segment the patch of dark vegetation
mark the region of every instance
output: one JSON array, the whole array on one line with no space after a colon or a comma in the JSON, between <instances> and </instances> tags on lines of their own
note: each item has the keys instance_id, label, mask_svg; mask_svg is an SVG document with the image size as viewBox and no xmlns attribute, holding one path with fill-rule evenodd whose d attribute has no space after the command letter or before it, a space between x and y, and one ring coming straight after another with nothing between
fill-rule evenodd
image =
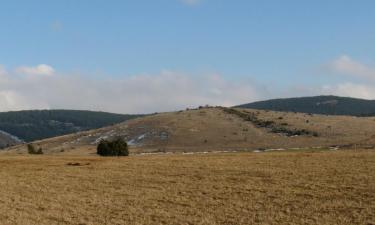
<instances>
[{"instance_id":1,"label":"patch of dark vegetation","mask_svg":"<svg viewBox=\"0 0 375 225\"><path fill-rule=\"evenodd\" d=\"M234 109L235 108L222 108L224 112L235 115L241 118L254 124L256 127L268 129L270 132L284 135L289 137L294 136L299 136L303 135L308 136L318 137L320 135L316 132L311 131L304 129L291 129L287 127L287 123L278 124L273 121L259 119L255 113L250 112L246 112Z\"/></svg>"},{"instance_id":2,"label":"patch of dark vegetation","mask_svg":"<svg viewBox=\"0 0 375 225\"><path fill-rule=\"evenodd\" d=\"M306 113L311 116L314 114L333 115L363 116L364 117L375 116L375 100L370 100L333 96L316 96L312 97L291 98L283 99L275 99L251 103L238 106L236 107L243 108L260 109L267 110L289 112L295 112Z\"/></svg>"},{"instance_id":3,"label":"patch of dark vegetation","mask_svg":"<svg viewBox=\"0 0 375 225\"><path fill-rule=\"evenodd\" d=\"M167 153L167 149L163 148L159 148L153 151L151 152L154 153Z\"/></svg>"},{"instance_id":4,"label":"patch of dark vegetation","mask_svg":"<svg viewBox=\"0 0 375 225\"><path fill-rule=\"evenodd\" d=\"M37 150L34 146L35 145L29 144L27 145L28 153L31 154L44 154L42 149L40 146Z\"/></svg>"},{"instance_id":5,"label":"patch of dark vegetation","mask_svg":"<svg viewBox=\"0 0 375 225\"><path fill-rule=\"evenodd\" d=\"M97 154L101 156L127 156L129 155L128 146L126 142L122 138L118 138L112 141L108 140L102 140L97 147Z\"/></svg>"},{"instance_id":6,"label":"patch of dark vegetation","mask_svg":"<svg viewBox=\"0 0 375 225\"><path fill-rule=\"evenodd\" d=\"M271 130L271 132L276 133L285 134L287 136L293 136L310 135L315 136L314 134L317 132L311 132L305 129L297 130L291 130L284 127L278 126L280 127L273 127Z\"/></svg>"},{"instance_id":7,"label":"patch of dark vegetation","mask_svg":"<svg viewBox=\"0 0 375 225\"><path fill-rule=\"evenodd\" d=\"M72 110L25 110L27 111L3 112L0 113L0 130L4 131L26 142L30 142L43 139L77 132L87 130L99 128L115 124L139 117L144 115L127 115L99 112Z\"/></svg>"},{"instance_id":8,"label":"patch of dark vegetation","mask_svg":"<svg viewBox=\"0 0 375 225\"><path fill-rule=\"evenodd\" d=\"M82 164L78 162L73 162L75 163L72 162L70 162L65 165L70 166L83 166L90 165L90 163L88 163Z\"/></svg>"},{"instance_id":9,"label":"patch of dark vegetation","mask_svg":"<svg viewBox=\"0 0 375 225\"><path fill-rule=\"evenodd\" d=\"M353 143L349 144L335 145L329 146L329 148L344 149L356 150L359 149L375 149L375 145L367 144L356 143Z\"/></svg>"}]
</instances>

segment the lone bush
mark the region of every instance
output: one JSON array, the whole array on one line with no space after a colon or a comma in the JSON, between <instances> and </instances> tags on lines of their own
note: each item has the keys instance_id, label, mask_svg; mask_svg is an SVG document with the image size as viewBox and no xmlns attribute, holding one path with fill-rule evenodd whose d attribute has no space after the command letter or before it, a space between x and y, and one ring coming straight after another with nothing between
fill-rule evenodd
<instances>
[{"instance_id":1,"label":"lone bush","mask_svg":"<svg viewBox=\"0 0 375 225\"><path fill-rule=\"evenodd\" d=\"M102 140L97 147L97 154L101 156L127 156L129 155L128 146L126 142L122 139L120 138L118 138L112 141L106 140Z\"/></svg>"},{"instance_id":2,"label":"lone bush","mask_svg":"<svg viewBox=\"0 0 375 225\"><path fill-rule=\"evenodd\" d=\"M43 151L41 147L40 146L38 150L35 149L35 148L32 144L28 144L27 146L28 150L28 153L31 154L43 154Z\"/></svg>"}]
</instances>

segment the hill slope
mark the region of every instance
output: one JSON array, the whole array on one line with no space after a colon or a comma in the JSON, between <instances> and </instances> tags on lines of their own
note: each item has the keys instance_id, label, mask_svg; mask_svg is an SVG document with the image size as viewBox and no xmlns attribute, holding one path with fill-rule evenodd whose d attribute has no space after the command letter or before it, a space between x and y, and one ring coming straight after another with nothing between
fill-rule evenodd
<instances>
[{"instance_id":1,"label":"hill slope","mask_svg":"<svg viewBox=\"0 0 375 225\"><path fill-rule=\"evenodd\" d=\"M144 152L194 152L217 151L234 151L264 149L318 147L363 145L371 147L375 146L375 117L359 117L314 115L246 109L216 108L203 108L205 109L156 114L135 119L111 126L39 141L33 143L38 147L42 147L46 153L83 154L95 154L96 147L101 139L108 139L119 137L126 139L131 146L131 153ZM26 146L18 146L8 149L12 152L26 152Z\"/></svg>"},{"instance_id":2,"label":"hill slope","mask_svg":"<svg viewBox=\"0 0 375 225\"><path fill-rule=\"evenodd\" d=\"M135 118L135 115L125 115L101 112L73 110L32 110L28 111L0 112L0 130L17 137L27 142L62 135L76 132L86 130L98 128L125 121L125 120Z\"/></svg>"},{"instance_id":3,"label":"hill slope","mask_svg":"<svg viewBox=\"0 0 375 225\"><path fill-rule=\"evenodd\" d=\"M238 107L243 108L247 108L269 110L278 111L297 112L318 114L333 115L341 115L364 116L375 116L375 100L368 100L352 98L345 97L331 96L316 96L314 97L288 98L284 99L276 99L251 103L238 106Z\"/></svg>"},{"instance_id":4,"label":"hill slope","mask_svg":"<svg viewBox=\"0 0 375 225\"><path fill-rule=\"evenodd\" d=\"M11 146L23 143L23 141L19 139L19 138L12 135L6 132L0 130L0 149Z\"/></svg>"}]
</instances>

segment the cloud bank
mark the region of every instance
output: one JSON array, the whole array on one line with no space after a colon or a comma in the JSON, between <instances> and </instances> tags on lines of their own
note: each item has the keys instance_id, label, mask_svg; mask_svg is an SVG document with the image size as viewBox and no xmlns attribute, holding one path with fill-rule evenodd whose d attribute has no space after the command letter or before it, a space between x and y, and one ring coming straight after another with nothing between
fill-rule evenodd
<instances>
[{"instance_id":1,"label":"cloud bank","mask_svg":"<svg viewBox=\"0 0 375 225\"><path fill-rule=\"evenodd\" d=\"M229 81L216 74L201 75L196 77L186 74L168 71L163 71L158 74L146 75L136 75L124 78L107 78L103 79L77 75L63 75L55 72L52 66L44 65L33 67L24 67L18 68L13 72L8 72L0 66L0 111L31 109L50 109L54 108L98 110L121 113L148 113L183 109L187 107L195 107L206 104L230 106L258 99L264 91L249 81Z\"/></svg>"},{"instance_id":2,"label":"cloud bank","mask_svg":"<svg viewBox=\"0 0 375 225\"><path fill-rule=\"evenodd\" d=\"M45 64L41 64L34 67L32 67L22 66L15 69L16 73L31 75L46 75L50 76L54 74L55 72L55 70L50 66Z\"/></svg>"},{"instance_id":3,"label":"cloud bank","mask_svg":"<svg viewBox=\"0 0 375 225\"><path fill-rule=\"evenodd\" d=\"M356 82L350 81L343 81L333 85L324 85L320 87L319 92L325 94L331 94L343 96L347 96L368 99L375 99L375 67L373 66L367 65L359 61L358 61L347 55L343 55L330 62L326 68L328 68L328 72L332 72L336 75L342 77L351 77L356 78Z\"/></svg>"},{"instance_id":4,"label":"cloud bank","mask_svg":"<svg viewBox=\"0 0 375 225\"><path fill-rule=\"evenodd\" d=\"M367 79L375 80L375 68L373 68L362 63L352 59L349 55L343 55L333 61L329 64L329 68L334 72L341 74L353 76L362 78Z\"/></svg>"},{"instance_id":5,"label":"cloud bank","mask_svg":"<svg viewBox=\"0 0 375 225\"><path fill-rule=\"evenodd\" d=\"M42 64L35 66L22 66L9 71L0 65L0 111L22 110L29 109L71 109L94 110L123 113L148 113L177 110L209 104L214 105L231 106L271 98L306 96L326 94L355 97L369 99L375 99L375 67L369 66L353 59L346 54L325 64L325 73L330 73L339 77L339 81L334 83L317 85L296 84L286 87L263 85L250 80L233 80L227 79L217 74L203 74L199 76L171 71L163 71L157 74L150 74L136 75L119 78L108 77L104 78L95 78L83 75L61 74L50 65ZM355 81L345 79L349 76L356 77Z\"/></svg>"}]
</instances>

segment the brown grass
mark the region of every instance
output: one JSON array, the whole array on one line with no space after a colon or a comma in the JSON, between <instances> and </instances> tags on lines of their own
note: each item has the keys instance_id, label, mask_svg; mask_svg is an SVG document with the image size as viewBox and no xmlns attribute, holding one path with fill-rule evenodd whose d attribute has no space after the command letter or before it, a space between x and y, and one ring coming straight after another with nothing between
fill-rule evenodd
<instances>
[{"instance_id":1,"label":"brown grass","mask_svg":"<svg viewBox=\"0 0 375 225\"><path fill-rule=\"evenodd\" d=\"M0 156L0 224L375 224L375 151L358 151L314 152L249 153L182 155L132 156L127 158L112 158L57 156Z\"/></svg>"}]
</instances>

